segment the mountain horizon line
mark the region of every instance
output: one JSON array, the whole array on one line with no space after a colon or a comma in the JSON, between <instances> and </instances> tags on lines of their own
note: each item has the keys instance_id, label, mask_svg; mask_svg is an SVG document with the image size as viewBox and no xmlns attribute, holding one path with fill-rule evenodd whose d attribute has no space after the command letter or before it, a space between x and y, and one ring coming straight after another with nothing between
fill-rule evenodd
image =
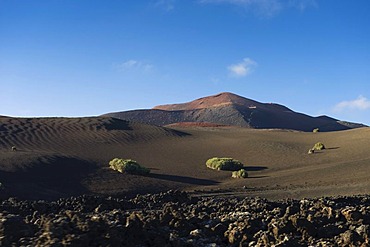
<instances>
[{"instance_id":1,"label":"mountain horizon line","mask_svg":"<svg viewBox=\"0 0 370 247\"><path fill-rule=\"evenodd\" d=\"M366 127L366 125L362 124L343 121L324 115L313 117L303 113L296 112L283 105L275 103L263 103L229 92L223 92L217 94L199 98L189 102L172 104L157 105L150 109L145 109L124 111L108 113L101 115L132 121L160 126L173 125L184 123L207 123L221 125L244 127L260 129L289 129L301 131L312 131L313 129L318 128L323 131L332 131L349 129L361 127Z\"/></svg>"}]
</instances>

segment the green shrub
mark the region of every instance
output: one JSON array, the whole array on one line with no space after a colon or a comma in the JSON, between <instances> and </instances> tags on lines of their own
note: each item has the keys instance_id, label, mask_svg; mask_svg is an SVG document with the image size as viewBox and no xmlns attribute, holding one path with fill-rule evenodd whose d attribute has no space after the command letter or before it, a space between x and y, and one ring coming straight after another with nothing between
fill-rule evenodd
<instances>
[{"instance_id":1,"label":"green shrub","mask_svg":"<svg viewBox=\"0 0 370 247\"><path fill-rule=\"evenodd\" d=\"M247 178L248 176L248 174L246 170L245 169L241 169L237 171L233 171L232 173L232 177L235 178Z\"/></svg>"},{"instance_id":2,"label":"green shrub","mask_svg":"<svg viewBox=\"0 0 370 247\"><path fill-rule=\"evenodd\" d=\"M317 143L316 143L312 149L315 150L321 150L325 149L325 147L323 143L319 142Z\"/></svg>"},{"instance_id":3,"label":"green shrub","mask_svg":"<svg viewBox=\"0 0 370 247\"><path fill-rule=\"evenodd\" d=\"M316 128L314 129L313 130L314 133L320 132L319 128Z\"/></svg>"},{"instance_id":4,"label":"green shrub","mask_svg":"<svg viewBox=\"0 0 370 247\"><path fill-rule=\"evenodd\" d=\"M219 170L223 170L236 171L240 169L244 166L240 161L232 159L233 158L221 158L213 157L215 158L208 159L206 162L206 166L209 168Z\"/></svg>"},{"instance_id":5,"label":"green shrub","mask_svg":"<svg viewBox=\"0 0 370 247\"><path fill-rule=\"evenodd\" d=\"M114 170L115 170L121 173L127 173L131 174L144 175L150 173L150 169L147 168L140 165L135 161L130 159L123 159L115 158L109 162L109 167Z\"/></svg>"}]
</instances>

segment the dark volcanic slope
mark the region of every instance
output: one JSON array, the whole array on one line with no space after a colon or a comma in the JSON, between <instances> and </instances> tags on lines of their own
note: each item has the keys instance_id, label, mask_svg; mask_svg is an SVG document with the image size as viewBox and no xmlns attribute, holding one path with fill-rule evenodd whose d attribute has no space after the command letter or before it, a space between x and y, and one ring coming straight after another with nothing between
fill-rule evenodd
<instances>
[{"instance_id":1,"label":"dark volcanic slope","mask_svg":"<svg viewBox=\"0 0 370 247\"><path fill-rule=\"evenodd\" d=\"M112 118L95 117L83 118L14 118L0 117L0 198L13 197L36 199L48 199L87 193L110 194L156 192L172 189L201 190L234 191L251 195L258 195L273 198L293 197L297 198L330 195L346 195L368 193L370 184L370 159L368 149L370 145L370 128L361 128L352 130L321 133L303 132L280 130L261 130L233 127L218 127L203 128L193 127L171 129L130 122ZM232 157L244 163L250 175L248 179L232 179L230 172L210 170L205 166L206 160L212 157ZM135 160L152 171L148 176L140 176L124 174L109 169L108 164L115 157ZM308 156L307 151L318 141L324 143L328 149ZM17 151L12 151L12 145L16 146Z\"/></svg>"},{"instance_id":2,"label":"dark volcanic slope","mask_svg":"<svg viewBox=\"0 0 370 247\"><path fill-rule=\"evenodd\" d=\"M165 128L140 124L112 118L97 117L75 118L22 118L0 117L0 197L6 197L7 195L18 196L22 198L56 198L64 196L87 193L88 189L81 184L81 180L86 180L90 174L95 172L100 167L107 166L109 160L115 157L123 157L127 154L125 147L135 144L146 143L154 140L159 141L163 139L179 138L185 134L181 132ZM18 151L11 151L14 145ZM98 183L104 185L104 180Z\"/></svg>"},{"instance_id":3,"label":"dark volcanic slope","mask_svg":"<svg viewBox=\"0 0 370 247\"><path fill-rule=\"evenodd\" d=\"M268 103L262 103L255 101L230 93L223 93L198 99L188 103L156 106L152 109L127 111L105 114L104 116L112 117L144 123L158 125L162 126L176 123L187 122L203 122L244 127L268 129L270 128L289 129L304 131L311 131L315 128L320 128L321 131L327 131L342 130L359 127L363 127L363 125L343 122L337 120L326 116L317 117L313 117L300 113L295 112L284 106L278 104Z\"/></svg>"}]
</instances>

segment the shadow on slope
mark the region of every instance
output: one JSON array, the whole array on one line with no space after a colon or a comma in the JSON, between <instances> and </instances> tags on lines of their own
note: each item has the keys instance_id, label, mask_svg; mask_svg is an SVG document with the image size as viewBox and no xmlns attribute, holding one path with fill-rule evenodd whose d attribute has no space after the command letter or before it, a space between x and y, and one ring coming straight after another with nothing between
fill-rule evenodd
<instances>
[{"instance_id":1,"label":"shadow on slope","mask_svg":"<svg viewBox=\"0 0 370 247\"><path fill-rule=\"evenodd\" d=\"M182 183L196 185L215 185L220 183L218 182L213 180L196 178L192 177L181 176L175 175L159 174L149 173L151 174L147 175L149 177L162 180L166 180L169 181Z\"/></svg>"},{"instance_id":2,"label":"shadow on slope","mask_svg":"<svg viewBox=\"0 0 370 247\"><path fill-rule=\"evenodd\" d=\"M243 169L247 171L260 171L268 169L268 167L264 166L244 166Z\"/></svg>"},{"instance_id":3,"label":"shadow on slope","mask_svg":"<svg viewBox=\"0 0 370 247\"><path fill-rule=\"evenodd\" d=\"M87 161L76 158L63 156L51 155L39 157L26 167L15 171L0 171L0 181L3 185L3 189L0 194L0 198L13 197L17 197L21 199L57 199L62 197L66 197L83 194L89 191L81 185L81 180L94 170L95 165Z\"/></svg>"},{"instance_id":4,"label":"shadow on slope","mask_svg":"<svg viewBox=\"0 0 370 247\"><path fill-rule=\"evenodd\" d=\"M130 126L130 122L128 121L115 118L107 118L107 121L102 125L108 130L132 130L132 127Z\"/></svg>"}]
</instances>

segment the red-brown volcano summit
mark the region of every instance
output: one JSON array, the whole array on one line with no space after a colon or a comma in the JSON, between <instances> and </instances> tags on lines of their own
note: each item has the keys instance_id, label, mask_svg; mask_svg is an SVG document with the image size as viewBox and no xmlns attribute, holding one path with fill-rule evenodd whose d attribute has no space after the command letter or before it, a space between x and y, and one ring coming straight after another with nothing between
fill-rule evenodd
<instances>
[{"instance_id":1,"label":"red-brown volcano summit","mask_svg":"<svg viewBox=\"0 0 370 247\"><path fill-rule=\"evenodd\" d=\"M154 109L170 111L183 110L188 110L201 109L215 107L220 107L230 105L236 105L253 107L257 105L262 105L258 102L230 93L226 92L222 93L216 95L200 98L193 101L187 103L177 104L160 105L153 108Z\"/></svg>"},{"instance_id":2,"label":"red-brown volcano summit","mask_svg":"<svg viewBox=\"0 0 370 247\"><path fill-rule=\"evenodd\" d=\"M192 123L209 123L223 125L265 129L269 128L290 129L304 131L311 131L315 128L320 128L321 131L327 131L342 130L364 126L362 125L344 122L325 116L313 117L300 113L295 112L284 106L272 103L262 103L231 93L227 92L201 98L186 103L176 104L160 105L148 110L136 110L104 114L107 116L138 122L163 126L171 124Z\"/></svg>"}]
</instances>

